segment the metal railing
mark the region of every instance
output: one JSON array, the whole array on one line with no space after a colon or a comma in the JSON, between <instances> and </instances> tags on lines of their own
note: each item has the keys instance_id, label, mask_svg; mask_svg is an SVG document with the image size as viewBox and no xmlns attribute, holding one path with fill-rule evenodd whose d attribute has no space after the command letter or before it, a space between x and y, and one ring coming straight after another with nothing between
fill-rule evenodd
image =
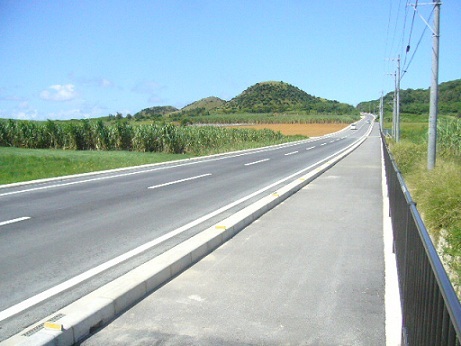
<instances>
[{"instance_id":1,"label":"metal railing","mask_svg":"<svg viewBox=\"0 0 461 346\"><path fill-rule=\"evenodd\" d=\"M453 288L419 213L393 158L390 153L383 135L381 135L384 148L384 157L394 241L394 249L396 256L402 313L402 344L411 346L430 345L461 345L461 305Z\"/></svg>"}]
</instances>

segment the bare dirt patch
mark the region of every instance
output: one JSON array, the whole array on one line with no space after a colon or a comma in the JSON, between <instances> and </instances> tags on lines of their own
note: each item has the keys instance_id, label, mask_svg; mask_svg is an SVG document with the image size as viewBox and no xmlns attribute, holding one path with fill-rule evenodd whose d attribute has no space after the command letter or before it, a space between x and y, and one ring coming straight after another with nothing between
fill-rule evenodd
<instances>
[{"instance_id":1,"label":"bare dirt patch","mask_svg":"<svg viewBox=\"0 0 461 346\"><path fill-rule=\"evenodd\" d=\"M348 124L313 124L266 124L246 125L234 126L240 128L265 129L269 129L275 131L279 131L285 135L303 135L311 137L321 136L338 131L348 126Z\"/></svg>"}]
</instances>

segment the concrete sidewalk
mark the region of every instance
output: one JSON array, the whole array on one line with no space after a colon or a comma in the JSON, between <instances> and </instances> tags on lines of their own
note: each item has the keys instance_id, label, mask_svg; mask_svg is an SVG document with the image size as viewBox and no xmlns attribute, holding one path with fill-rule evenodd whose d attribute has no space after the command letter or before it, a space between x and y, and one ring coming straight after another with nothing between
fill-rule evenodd
<instances>
[{"instance_id":1,"label":"concrete sidewalk","mask_svg":"<svg viewBox=\"0 0 461 346\"><path fill-rule=\"evenodd\" d=\"M284 202L263 216L216 250L134 306L103 329L82 343L82 345L256 345L385 345L385 276L383 230L382 167L380 140L375 128L370 137L356 150L328 171Z\"/></svg>"}]
</instances>

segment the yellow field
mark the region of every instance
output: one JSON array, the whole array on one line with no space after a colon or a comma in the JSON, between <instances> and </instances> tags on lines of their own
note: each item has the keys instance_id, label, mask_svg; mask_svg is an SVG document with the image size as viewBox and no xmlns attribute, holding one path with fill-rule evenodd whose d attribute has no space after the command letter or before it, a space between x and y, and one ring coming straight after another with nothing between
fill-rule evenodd
<instances>
[{"instance_id":1,"label":"yellow field","mask_svg":"<svg viewBox=\"0 0 461 346\"><path fill-rule=\"evenodd\" d=\"M320 136L338 131L348 126L348 124L259 124L255 125L246 125L232 126L238 128L269 129L275 131L279 131L285 135L303 135L307 136L312 137Z\"/></svg>"}]
</instances>

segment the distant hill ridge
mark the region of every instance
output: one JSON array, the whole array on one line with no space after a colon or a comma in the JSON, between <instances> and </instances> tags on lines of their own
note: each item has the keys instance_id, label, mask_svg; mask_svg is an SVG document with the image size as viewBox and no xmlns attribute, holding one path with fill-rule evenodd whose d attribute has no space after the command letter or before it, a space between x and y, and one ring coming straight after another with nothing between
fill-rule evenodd
<instances>
[{"instance_id":1,"label":"distant hill ridge","mask_svg":"<svg viewBox=\"0 0 461 346\"><path fill-rule=\"evenodd\" d=\"M221 107L226 103L226 101L217 97L212 96L210 97L204 98L194 102L186 106L180 110L185 111L198 108L203 108L208 111L211 110Z\"/></svg>"},{"instance_id":2,"label":"distant hill ridge","mask_svg":"<svg viewBox=\"0 0 461 346\"><path fill-rule=\"evenodd\" d=\"M351 105L310 95L304 91L288 83L275 81L268 81L254 84L229 101L224 100L214 96L204 98L194 102L180 109L170 106L161 106L146 108L135 114L135 118L150 117L160 117L164 115L174 114L178 116L190 116L227 113L267 113L298 112L312 114L352 114L358 111L375 111L380 99L358 103L356 108ZM439 109L442 114L455 114L461 117L461 79L442 83L439 87ZM402 89L400 95L402 113L424 114L429 111L429 89ZM386 111L391 111L392 105L393 91L384 96Z\"/></svg>"},{"instance_id":3,"label":"distant hill ridge","mask_svg":"<svg viewBox=\"0 0 461 346\"><path fill-rule=\"evenodd\" d=\"M444 114L454 114L461 118L461 79L446 82L439 84L439 96L438 103L439 113ZM400 89L400 112L405 113L419 115L428 114L429 110L430 94L429 88L425 89ZM376 111L376 107L379 105L380 99L370 101L362 102L357 105L357 109L361 111ZM384 106L386 112L391 112L392 108L393 92L389 92L384 97Z\"/></svg>"},{"instance_id":4,"label":"distant hill ridge","mask_svg":"<svg viewBox=\"0 0 461 346\"><path fill-rule=\"evenodd\" d=\"M138 112L134 115L135 118L142 117L161 117L164 115L172 113L178 111L178 109L172 106L156 106L152 107L146 108Z\"/></svg>"},{"instance_id":5,"label":"distant hill ridge","mask_svg":"<svg viewBox=\"0 0 461 346\"><path fill-rule=\"evenodd\" d=\"M214 113L269 113L292 112L343 114L350 114L355 112L355 108L351 105L313 96L298 88L288 83L273 81L261 82L249 87L240 94L229 101L226 101L214 96L205 98L194 102L184 107L180 110L170 106L162 107L153 107L145 109L135 115L135 117L139 115L160 114L165 111L169 110L176 115L186 116L203 115Z\"/></svg>"}]
</instances>

